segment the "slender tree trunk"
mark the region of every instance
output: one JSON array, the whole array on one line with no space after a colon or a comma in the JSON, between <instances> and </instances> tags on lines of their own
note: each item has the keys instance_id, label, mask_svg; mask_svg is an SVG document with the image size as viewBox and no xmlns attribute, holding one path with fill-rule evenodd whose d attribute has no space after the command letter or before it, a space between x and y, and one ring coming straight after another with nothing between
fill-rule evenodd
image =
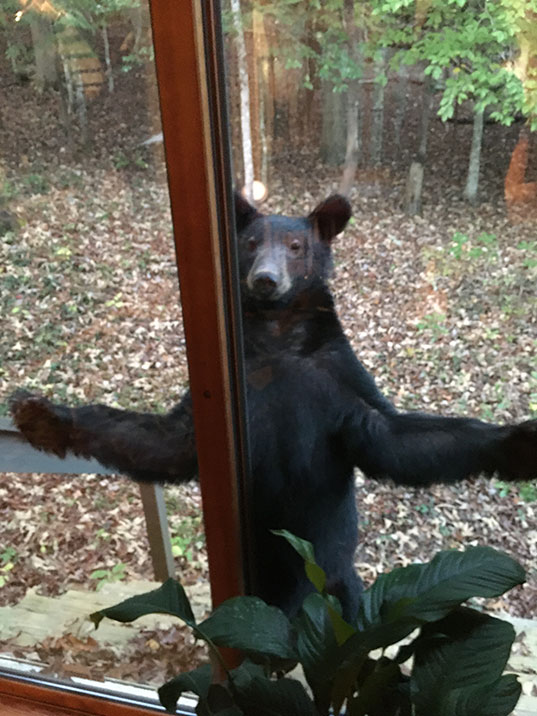
<instances>
[{"instance_id":1,"label":"slender tree trunk","mask_svg":"<svg viewBox=\"0 0 537 716\"><path fill-rule=\"evenodd\" d=\"M345 162L343 174L339 186L339 192L344 195L349 195L353 185L358 164L360 144L359 137L359 97L360 85L357 77L349 82L346 98L347 106L346 124L347 136ZM360 56L358 30L356 23L354 0L345 0L344 9L344 22L348 40L349 53L357 69L360 62Z\"/></svg>"},{"instance_id":2,"label":"slender tree trunk","mask_svg":"<svg viewBox=\"0 0 537 716\"><path fill-rule=\"evenodd\" d=\"M30 20L30 27L34 52L35 64L35 82L39 90L43 90L54 85L57 81L56 56L56 45L52 23L48 18L37 12L32 12L29 14Z\"/></svg>"},{"instance_id":3,"label":"slender tree trunk","mask_svg":"<svg viewBox=\"0 0 537 716\"><path fill-rule=\"evenodd\" d=\"M113 71L111 62L109 40L107 25L105 21L103 21L102 32L104 49L104 53L106 68L106 74L108 82L108 90L111 95L114 91L114 82Z\"/></svg>"},{"instance_id":4,"label":"slender tree trunk","mask_svg":"<svg viewBox=\"0 0 537 716\"><path fill-rule=\"evenodd\" d=\"M240 4L240 0L231 0L231 7L233 18L233 23L236 35L237 58L240 92L240 109L242 144L242 152L245 192L246 197L251 200L253 196L253 163L252 142L250 118L250 95L249 91L246 46L243 31Z\"/></svg>"},{"instance_id":5,"label":"slender tree trunk","mask_svg":"<svg viewBox=\"0 0 537 716\"><path fill-rule=\"evenodd\" d=\"M341 164L344 159L346 150L346 142L344 108L343 102L344 94L334 92L332 83L326 81L322 83L322 130L320 154L323 162L332 166Z\"/></svg>"},{"instance_id":6,"label":"slender tree trunk","mask_svg":"<svg viewBox=\"0 0 537 716\"><path fill-rule=\"evenodd\" d=\"M394 141L393 143L396 151L400 156L401 140L401 133L405 118L408 100L409 82L409 70L406 65L402 65L398 71L398 78L396 84L394 95L395 105L395 109L393 121Z\"/></svg>"},{"instance_id":7,"label":"slender tree trunk","mask_svg":"<svg viewBox=\"0 0 537 716\"><path fill-rule=\"evenodd\" d=\"M75 82L74 89L76 109L80 127L82 142L85 146L88 142L88 126L87 107L82 76L78 73L74 77Z\"/></svg>"},{"instance_id":8,"label":"slender tree trunk","mask_svg":"<svg viewBox=\"0 0 537 716\"><path fill-rule=\"evenodd\" d=\"M423 164L418 158L411 163L409 170L405 187L404 208L405 213L410 216L421 214L422 206L422 194L424 170Z\"/></svg>"},{"instance_id":9,"label":"slender tree trunk","mask_svg":"<svg viewBox=\"0 0 537 716\"><path fill-rule=\"evenodd\" d=\"M259 10L253 10L254 59L257 77L258 93L258 124L260 151L260 159L259 166L260 178L264 185L268 186L271 148L273 107L270 96L269 63L269 56L270 52L263 15Z\"/></svg>"},{"instance_id":10,"label":"slender tree trunk","mask_svg":"<svg viewBox=\"0 0 537 716\"><path fill-rule=\"evenodd\" d=\"M427 152L428 132L430 123L430 119L433 102L433 84L428 80L424 82L422 98L422 108L420 128L420 140L418 150L418 156L424 164Z\"/></svg>"},{"instance_id":11,"label":"slender tree trunk","mask_svg":"<svg viewBox=\"0 0 537 716\"><path fill-rule=\"evenodd\" d=\"M384 83L376 81L374 85L373 96L371 138L371 148L370 152L371 162L373 166L381 165L383 149L384 100L385 90ZM375 79L383 73L385 65L385 51L381 50L380 57L374 62L374 73Z\"/></svg>"},{"instance_id":12,"label":"slender tree trunk","mask_svg":"<svg viewBox=\"0 0 537 716\"><path fill-rule=\"evenodd\" d=\"M347 141L344 170L339 187L339 193L348 196L352 188L356 174L358 164L360 144L359 143L359 103L358 99L359 85L356 79L349 87L347 95Z\"/></svg>"},{"instance_id":13,"label":"slender tree trunk","mask_svg":"<svg viewBox=\"0 0 537 716\"><path fill-rule=\"evenodd\" d=\"M480 158L483 132L484 122L484 110L477 110L474 115L472 143L471 147L466 185L464 192L464 198L471 203L476 203L479 183L480 163Z\"/></svg>"}]
</instances>

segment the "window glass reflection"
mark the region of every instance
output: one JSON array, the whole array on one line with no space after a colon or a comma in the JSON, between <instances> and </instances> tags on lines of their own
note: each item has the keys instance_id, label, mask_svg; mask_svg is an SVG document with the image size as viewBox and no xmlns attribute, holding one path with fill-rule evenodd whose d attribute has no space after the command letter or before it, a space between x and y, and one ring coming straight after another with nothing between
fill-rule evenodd
<instances>
[{"instance_id":1,"label":"window glass reflection","mask_svg":"<svg viewBox=\"0 0 537 716\"><path fill-rule=\"evenodd\" d=\"M188 383L186 359L165 171L149 14L146 2L92 3L69 0L3 3L0 16L2 104L0 149L0 283L1 329L0 394L3 402L18 387L72 408L90 404L163 414L178 403ZM190 665L203 651L180 627L163 639L162 618L104 634L95 631L86 618L91 611L147 589L154 574L139 486L119 475L5 474L0 483L1 522L0 547L0 649L5 656L38 660L53 674L98 678L104 674L158 684L177 670L177 660ZM191 586L200 612L210 604L204 536L198 484L192 483L180 488L170 487L165 494L175 568L185 584ZM9 414L7 402L1 403L0 412L6 427ZM86 445L81 451L107 461ZM115 460L108 470L125 468Z\"/></svg>"},{"instance_id":2,"label":"window glass reflection","mask_svg":"<svg viewBox=\"0 0 537 716\"><path fill-rule=\"evenodd\" d=\"M294 552L268 533L268 528L285 528L313 542L331 589L348 609L356 520L349 466L362 468L356 475L358 509L363 515L355 567L366 585L395 566L430 559L438 550L486 543L511 552L530 568L530 583L493 605L519 615L529 614L535 597L534 484L505 480L533 478L536 458L531 426L504 432L501 444L492 446L493 424L516 424L535 417L536 314L534 220L534 49L527 33L533 11L517 13L510 4L426 3L233 3L228 6L228 58L235 170L251 209L241 207L240 244L256 524L261 593L293 613L311 587ZM348 197L354 214L339 238L348 218L340 208L329 214L330 233L317 218L323 200L335 193ZM364 366L398 410L479 419L490 425L397 415L372 386ZM345 335L363 366L352 362L332 311L331 291ZM336 269L327 289L323 284L330 243ZM521 433L527 453L514 450L510 438ZM463 477L488 471L496 477L459 482ZM398 486L371 477L391 477Z\"/></svg>"}]
</instances>

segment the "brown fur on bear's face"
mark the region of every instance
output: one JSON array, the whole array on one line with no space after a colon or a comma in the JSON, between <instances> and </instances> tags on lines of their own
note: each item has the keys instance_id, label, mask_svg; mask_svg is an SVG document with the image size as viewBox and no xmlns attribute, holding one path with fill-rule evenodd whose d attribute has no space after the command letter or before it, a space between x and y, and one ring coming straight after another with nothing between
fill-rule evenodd
<instances>
[{"instance_id":1,"label":"brown fur on bear's face","mask_svg":"<svg viewBox=\"0 0 537 716\"><path fill-rule=\"evenodd\" d=\"M350 206L344 197L335 195L320 204L307 218L293 218L282 216L263 216L240 196L236 200L236 211L239 247L240 274L243 290L249 297L262 302L288 301L316 283L323 283L328 277L332 266L330 244L335 235L343 229L350 217Z\"/></svg>"}]
</instances>

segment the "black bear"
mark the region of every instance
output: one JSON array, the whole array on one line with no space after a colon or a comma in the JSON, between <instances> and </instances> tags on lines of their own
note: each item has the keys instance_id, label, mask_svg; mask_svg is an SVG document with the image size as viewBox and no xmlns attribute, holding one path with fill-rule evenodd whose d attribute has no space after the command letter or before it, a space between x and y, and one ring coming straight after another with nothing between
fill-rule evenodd
<instances>
[{"instance_id":1,"label":"black bear","mask_svg":"<svg viewBox=\"0 0 537 716\"><path fill-rule=\"evenodd\" d=\"M256 594L293 615L311 588L298 555L270 530L284 528L313 543L317 559L328 575L328 589L338 597L347 619L356 614L361 586L352 562L358 539L353 472L357 466L368 475L410 485L459 480L480 473L499 473L503 479L525 479L537 476L537 420L510 426L489 425L478 420L399 412L378 390L372 377L356 357L341 328L327 282L331 269L331 242L351 218L350 204L343 196L333 195L322 203L306 218L263 215L237 194L235 202L241 278L253 490L253 515ZM187 481L196 475L195 445L189 393L168 415L139 414L96 405L71 409L19 390L11 399L11 411L18 428L35 447L64 456L67 451L94 458L140 481L170 483Z\"/></svg>"}]
</instances>

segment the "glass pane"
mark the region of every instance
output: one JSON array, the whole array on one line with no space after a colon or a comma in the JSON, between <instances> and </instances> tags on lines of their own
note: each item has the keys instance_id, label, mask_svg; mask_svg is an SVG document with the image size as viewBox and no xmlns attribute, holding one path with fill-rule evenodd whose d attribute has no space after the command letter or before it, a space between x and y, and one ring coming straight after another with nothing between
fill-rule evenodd
<instances>
[{"instance_id":1,"label":"glass pane","mask_svg":"<svg viewBox=\"0 0 537 716\"><path fill-rule=\"evenodd\" d=\"M1 308L0 413L7 427L7 396L19 387L74 409L77 449L85 456L98 457L113 471L158 479L168 442L182 436L168 436L168 422L128 417L123 435L118 413L99 407L165 414L183 398L188 378L162 142L148 8L145 2L89 3L77 0L43 1L5 3L0 12L1 82L10 88L3 102L0 165L0 304ZM87 618L89 613L156 586L139 486L114 474L73 475L5 473L0 485L2 528L0 536L0 649L4 654L45 664L49 673L97 678L104 675L157 685L181 668L196 666L204 651L175 620L159 617L128 628L110 622L96 633ZM191 482L165 489L175 570L192 593L196 612L203 614L210 604L199 486ZM190 473L195 474L195 453L190 429ZM188 416L178 415L175 427L188 431ZM62 452L48 421L50 446ZM84 412L75 409L83 405L97 406ZM158 474L147 476L150 464Z\"/></svg>"},{"instance_id":2,"label":"glass pane","mask_svg":"<svg viewBox=\"0 0 537 716\"><path fill-rule=\"evenodd\" d=\"M229 0L227 8L227 51L235 174L254 208L240 207L239 235L250 418L259 594L293 614L311 586L291 548L268 530L283 528L313 542L318 560L327 573L329 589L342 599L345 616L355 614L359 591L354 569L366 585L394 567L431 559L438 550L484 544L505 550L520 560L530 572L527 585L487 605L488 609L529 617L537 595L535 517L537 455L531 427L509 428L500 434L490 423L515 425L537 416L536 190L534 61L537 50L524 32L526 19L514 19L506 3L252 2ZM479 419L487 424L397 414L396 410ZM352 219L344 198L321 203L334 192L349 197ZM356 503L361 516L359 540L356 533ZM330 273L328 253L332 252L336 271Z\"/></svg>"}]
</instances>

